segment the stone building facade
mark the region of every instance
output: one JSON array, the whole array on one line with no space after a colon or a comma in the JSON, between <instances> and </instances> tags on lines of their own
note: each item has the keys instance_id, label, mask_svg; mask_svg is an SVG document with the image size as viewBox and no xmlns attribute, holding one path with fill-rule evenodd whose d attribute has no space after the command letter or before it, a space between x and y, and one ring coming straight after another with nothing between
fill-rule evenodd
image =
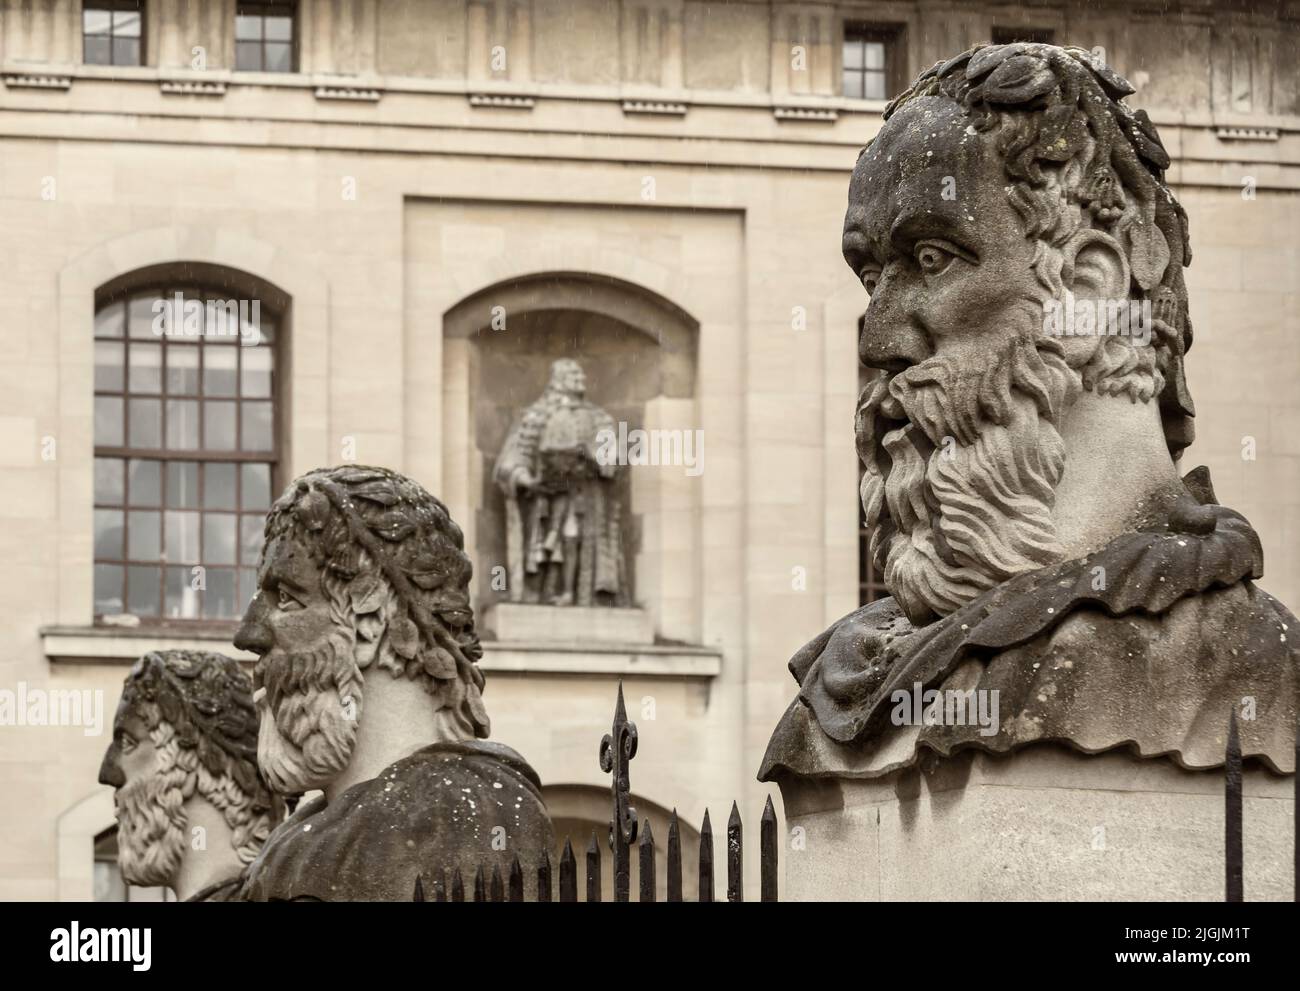
<instances>
[{"instance_id":1,"label":"stone building facade","mask_svg":"<svg viewBox=\"0 0 1300 991\"><path fill-rule=\"evenodd\" d=\"M1265 540L1266 589L1288 603L1300 599L1300 164L1300 3L938 2L771 2L760 0L305 0L297 2L4 0L0 32L0 324L9 359L0 368L0 690L54 702L42 725L0 725L0 898L92 898L95 838L112 825L111 790L94 782L106 738L71 716L72 692L100 692L105 734L128 663L149 649L186 644L225 650L245 594L264 501L305 469L352 460L399 469L445 500L465 530L484 603L501 552L491 466L510 414L538 396L552 358L584 360L590 399L636 428L701 432L703 470L641 465L627 472L635 599L653 622L653 641L596 643L573 637L487 641L484 664L495 737L521 751L540 772L559 832L605 831L607 779L595 760L620 677L642 738L632 777L637 806L656 823L674 806L693 825L709 807L719 825L736 797L755 828L766 790L754 777L769 732L790 698L789 654L872 591L859 561L852 411L858 385L855 327L867 297L839 255L847 176L892 93L930 63L982 41L1029 37L1095 48L1135 85L1174 160L1169 177L1190 216L1194 259L1188 278L1196 340L1188 365L1199 434L1182 465L1208 464L1221 500L1249 517ZM257 346L158 339L148 318L174 291L195 298L259 302Z\"/></svg>"}]
</instances>

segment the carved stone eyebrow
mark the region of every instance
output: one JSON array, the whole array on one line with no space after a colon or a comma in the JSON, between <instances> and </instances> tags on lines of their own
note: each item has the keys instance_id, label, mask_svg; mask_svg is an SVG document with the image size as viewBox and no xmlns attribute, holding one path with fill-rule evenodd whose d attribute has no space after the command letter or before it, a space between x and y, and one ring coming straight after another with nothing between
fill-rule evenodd
<instances>
[{"instance_id":1,"label":"carved stone eyebrow","mask_svg":"<svg viewBox=\"0 0 1300 991\"><path fill-rule=\"evenodd\" d=\"M972 264L979 264L980 256L974 245L978 243L973 224L947 210L907 211L896 219L890 230L890 240L894 248L903 253L909 253L917 242L929 239L945 240L960 250L956 252Z\"/></svg>"}]
</instances>

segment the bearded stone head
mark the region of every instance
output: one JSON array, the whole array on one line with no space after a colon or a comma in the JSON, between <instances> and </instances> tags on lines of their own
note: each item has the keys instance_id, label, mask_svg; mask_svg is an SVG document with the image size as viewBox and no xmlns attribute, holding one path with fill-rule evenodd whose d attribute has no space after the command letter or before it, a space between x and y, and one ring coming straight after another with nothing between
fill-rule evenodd
<instances>
[{"instance_id":1,"label":"bearded stone head","mask_svg":"<svg viewBox=\"0 0 1300 991\"><path fill-rule=\"evenodd\" d=\"M253 676L259 717L258 762L270 785L285 796L327 786L351 761L365 709L364 679L375 668L422 687L428 699L430 742L488 737L490 724L481 696L485 678L476 663L482 655L469 600L470 565L459 529L443 504L413 481L388 469L349 466L313 471L294 481L274 504L267 518L256 593L234 643L260 656Z\"/></svg>"},{"instance_id":2,"label":"bearded stone head","mask_svg":"<svg viewBox=\"0 0 1300 991\"><path fill-rule=\"evenodd\" d=\"M582 398L585 394L586 386L585 373L580 364L572 359L558 359L552 363L548 387L548 391L574 398Z\"/></svg>"},{"instance_id":3,"label":"bearded stone head","mask_svg":"<svg viewBox=\"0 0 1300 991\"><path fill-rule=\"evenodd\" d=\"M1061 424L1085 393L1116 404L1157 404L1168 450L1174 458L1191 441L1193 408L1183 377L1183 356L1192 339L1181 268L1190 261L1186 216L1162 180L1169 159L1150 120L1120 102L1133 88L1085 50L1030 43L978 47L927 71L887 109L883 128L861 154L852 178L843 238L844 257L872 296L859 335L860 358L881 373L861 394L856 421L858 449L865 468L861 495L873 553L902 611L917 627L951 612L998 583L1059 561L1063 553L1052 511L1055 493L1067 467ZM1143 327L1115 321L1052 323L1064 308L1081 313L1144 313Z\"/></svg>"},{"instance_id":4,"label":"bearded stone head","mask_svg":"<svg viewBox=\"0 0 1300 991\"><path fill-rule=\"evenodd\" d=\"M253 707L251 681L234 660L221 654L182 650L168 650L148 653L137 662L126 679L109 746L99 771L99 783L113 786L118 826L119 867L126 882L141 886L172 886L183 857L191 847L187 807L195 800L205 800L219 812L230 830L230 844L241 863L250 864L274 827L283 818L283 805L260 778L256 761L257 723Z\"/></svg>"}]
</instances>

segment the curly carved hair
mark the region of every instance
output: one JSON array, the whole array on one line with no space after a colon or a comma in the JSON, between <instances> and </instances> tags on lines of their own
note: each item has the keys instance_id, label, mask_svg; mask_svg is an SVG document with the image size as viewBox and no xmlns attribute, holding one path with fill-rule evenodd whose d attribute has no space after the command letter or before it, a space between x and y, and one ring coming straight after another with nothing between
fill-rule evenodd
<instances>
[{"instance_id":1,"label":"curly carved hair","mask_svg":"<svg viewBox=\"0 0 1300 991\"><path fill-rule=\"evenodd\" d=\"M322 575L322 586L337 622L355 630L357 668L363 670L376 660L382 667L421 683L439 704L439 710L467 735L487 738L491 724L481 697L486 679L477 664L483 653L475 628L469 593L472 565L464 549L463 535L444 504L411 479L385 468L352 465L312 471L293 481L272 507L265 526L266 547L276 538L288 539L305 548Z\"/></svg>"},{"instance_id":2,"label":"curly carved hair","mask_svg":"<svg viewBox=\"0 0 1300 991\"><path fill-rule=\"evenodd\" d=\"M173 807L162 810L175 828L185 828L184 802L197 793L219 810L232 831L232 844L242 862L250 864L273 829L284 817L283 801L271 792L257 769L258 722L252 700L252 683L235 660L217 653L174 649L150 652L137 661L124 684L122 699L143 719L158 754L158 774L167 782L165 793Z\"/></svg>"},{"instance_id":3,"label":"curly carved hair","mask_svg":"<svg viewBox=\"0 0 1300 991\"><path fill-rule=\"evenodd\" d=\"M1194 408L1183 374L1183 359L1193 340L1182 268L1191 261L1187 216L1163 180L1170 160L1146 111L1129 109L1122 101L1135 89L1096 56L1084 49L1023 42L993 46L981 45L926 70L886 108L885 119L910 100L922 96L945 95L963 108L976 132L991 134L1011 182L1008 197L1039 246L1034 268L1039 281L1059 299L1064 246L1081 227L1104 231L1123 247L1130 268L1132 297L1151 301L1154 335L1150 349L1102 335L1097 352L1082 370L1084 387L1145 401L1158 394L1166 442L1174 458L1192 441Z\"/></svg>"}]
</instances>

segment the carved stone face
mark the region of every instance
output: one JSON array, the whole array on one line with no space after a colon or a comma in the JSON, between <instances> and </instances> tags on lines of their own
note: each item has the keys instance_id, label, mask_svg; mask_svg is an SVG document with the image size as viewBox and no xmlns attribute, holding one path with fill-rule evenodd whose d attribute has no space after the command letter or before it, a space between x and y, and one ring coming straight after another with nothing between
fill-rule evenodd
<instances>
[{"instance_id":1,"label":"carved stone face","mask_svg":"<svg viewBox=\"0 0 1300 991\"><path fill-rule=\"evenodd\" d=\"M871 295L859 344L862 361L886 374L863 395L858 414L859 451L864 461L863 505L874 546L883 550L886 583L914 625L921 625L968 602L1002 580L1052 563L1060 553L1050 509L1064 463L1064 449L1054 425L1078 392L1078 376L1067 365L1061 342L1041 336L1043 302L1050 294L1034 271L1037 246L1010 202L1003 163L989 136L976 133L958 105L944 97L920 97L900 107L860 159L852 177L843 241L844 256Z\"/></svg>"},{"instance_id":2,"label":"carved stone face","mask_svg":"<svg viewBox=\"0 0 1300 991\"><path fill-rule=\"evenodd\" d=\"M575 361L567 359L562 359L555 362L552 367L552 385L561 392L575 398L582 398L585 394L585 374L581 366Z\"/></svg>"},{"instance_id":3,"label":"carved stone face","mask_svg":"<svg viewBox=\"0 0 1300 991\"><path fill-rule=\"evenodd\" d=\"M306 548L288 536L275 537L266 548L259 571L259 587L233 643L260 656L254 673L255 699L259 714L258 763L271 788L282 794L296 794L326 785L348 762L354 747L361 706L361 674L355 658L355 632L350 623L340 623L339 615L352 616L331 603L321 571L310 558Z\"/></svg>"},{"instance_id":4,"label":"carved stone face","mask_svg":"<svg viewBox=\"0 0 1300 991\"><path fill-rule=\"evenodd\" d=\"M132 704L123 699L115 716L112 740L106 752L99 774L100 783L113 786L117 821L119 866L125 880L134 886L170 885L185 851L183 800L181 783L170 776L162 756L155 747L146 721Z\"/></svg>"}]
</instances>

